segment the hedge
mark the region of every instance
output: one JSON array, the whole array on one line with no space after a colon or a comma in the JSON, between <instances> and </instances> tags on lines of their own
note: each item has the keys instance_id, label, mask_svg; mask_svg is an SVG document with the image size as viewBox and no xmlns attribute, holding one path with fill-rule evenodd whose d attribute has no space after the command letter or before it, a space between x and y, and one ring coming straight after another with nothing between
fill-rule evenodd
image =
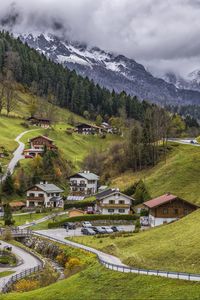
<instances>
[{"instance_id":1,"label":"hedge","mask_svg":"<svg viewBox=\"0 0 200 300\"><path fill-rule=\"evenodd\" d=\"M67 218L64 220L52 223L52 222L48 224L48 228L54 228L59 227L65 223L66 222L80 222L85 221L102 220L128 220L133 221L139 218L138 217L137 215L97 215L91 214L89 215L85 215L68 218Z\"/></svg>"},{"instance_id":2,"label":"hedge","mask_svg":"<svg viewBox=\"0 0 200 300\"><path fill-rule=\"evenodd\" d=\"M89 206L94 206L94 200L90 202L88 201L89 202L84 201L86 202L82 201L67 201L64 205L64 210L70 209L71 208L84 209L88 207Z\"/></svg>"}]
</instances>

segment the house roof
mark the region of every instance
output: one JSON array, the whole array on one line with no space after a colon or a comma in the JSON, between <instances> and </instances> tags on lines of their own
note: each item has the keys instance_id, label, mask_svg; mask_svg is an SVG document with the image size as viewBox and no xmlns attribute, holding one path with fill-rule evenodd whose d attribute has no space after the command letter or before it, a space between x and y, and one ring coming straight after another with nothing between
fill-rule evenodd
<instances>
[{"instance_id":1,"label":"house roof","mask_svg":"<svg viewBox=\"0 0 200 300\"><path fill-rule=\"evenodd\" d=\"M69 178L73 178L80 177L84 178L88 180L98 180L99 178L99 176L93 173L89 172L80 172L78 173L77 173L69 177Z\"/></svg>"},{"instance_id":2,"label":"house roof","mask_svg":"<svg viewBox=\"0 0 200 300\"><path fill-rule=\"evenodd\" d=\"M41 135L36 137L35 137L31 139L30 138L30 142L34 140L39 138L43 138L49 141L53 142L54 141L46 136Z\"/></svg>"},{"instance_id":3,"label":"house roof","mask_svg":"<svg viewBox=\"0 0 200 300\"><path fill-rule=\"evenodd\" d=\"M154 208L161 205L174 200L178 198L178 197L172 194L168 193L169 194L165 194L159 197L153 199L146 202L144 202L144 205L148 207L149 208ZM181 199L181 200L190 204L197 207L198 206L185 200Z\"/></svg>"},{"instance_id":4,"label":"house roof","mask_svg":"<svg viewBox=\"0 0 200 300\"><path fill-rule=\"evenodd\" d=\"M113 194L118 193L121 195L122 195L127 198L133 201L134 200L133 198L126 195L120 192L118 188L111 188L109 189L108 189L97 194L96 193L96 198L97 200L101 200L108 197Z\"/></svg>"},{"instance_id":5,"label":"house roof","mask_svg":"<svg viewBox=\"0 0 200 300\"><path fill-rule=\"evenodd\" d=\"M48 200L54 202L58 202L64 199L61 198L63 197L58 196L55 196L51 198Z\"/></svg>"},{"instance_id":6,"label":"house roof","mask_svg":"<svg viewBox=\"0 0 200 300\"><path fill-rule=\"evenodd\" d=\"M11 207L18 207L25 206L27 205L23 202L19 201L17 202L13 202L9 203Z\"/></svg>"},{"instance_id":7,"label":"house roof","mask_svg":"<svg viewBox=\"0 0 200 300\"><path fill-rule=\"evenodd\" d=\"M44 192L51 193L61 193L64 191L55 185L53 184L45 183L47 184L36 184L35 186L44 191ZM30 190L34 187L32 187L27 190Z\"/></svg>"}]
</instances>

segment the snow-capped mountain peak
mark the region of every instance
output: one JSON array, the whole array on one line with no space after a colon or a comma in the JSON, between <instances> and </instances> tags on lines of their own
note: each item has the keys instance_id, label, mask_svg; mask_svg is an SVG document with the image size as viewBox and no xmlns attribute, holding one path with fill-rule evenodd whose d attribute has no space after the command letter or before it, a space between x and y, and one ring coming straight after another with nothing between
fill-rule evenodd
<instances>
[{"instance_id":1,"label":"snow-capped mountain peak","mask_svg":"<svg viewBox=\"0 0 200 300\"><path fill-rule=\"evenodd\" d=\"M20 39L31 47L42 53L54 62L63 64L61 65L75 71L82 76L91 79L96 83L111 90L113 89L117 92L127 91L125 92L128 94L136 96L140 99L147 99L162 104L181 104L186 103L188 104L200 102L200 92L185 90L180 90L180 86L188 89L182 79L168 74L165 79L156 78L141 65L134 60L126 57L122 55L116 54L102 50L97 47L90 47L83 43L71 41L61 38L51 34L42 34L29 34L19 35Z\"/></svg>"}]
</instances>

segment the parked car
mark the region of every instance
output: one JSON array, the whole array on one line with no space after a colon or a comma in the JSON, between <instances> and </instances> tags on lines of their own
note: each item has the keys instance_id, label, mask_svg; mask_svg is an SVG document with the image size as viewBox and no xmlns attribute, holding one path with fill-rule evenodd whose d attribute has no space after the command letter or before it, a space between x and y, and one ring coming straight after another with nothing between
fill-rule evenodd
<instances>
[{"instance_id":1,"label":"parked car","mask_svg":"<svg viewBox=\"0 0 200 300\"><path fill-rule=\"evenodd\" d=\"M149 218L144 216L140 218L140 224L143 226L149 226Z\"/></svg>"},{"instance_id":2,"label":"parked car","mask_svg":"<svg viewBox=\"0 0 200 300\"><path fill-rule=\"evenodd\" d=\"M125 231L123 227L119 226L117 226L118 233L119 232L124 232Z\"/></svg>"},{"instance_id":3,"label":"parked car","mask_svg":"<svg viewBox=\"0 0 200 300\"><path fill-rule=\"evenodd\" d=\"M92 206L88 206L90 207L87 207L87 214L94 214L94 211Z\"/></svg>"},{"instance_id":4,"label":"parked car","mask_svg":"<svg viewBox=\"0 0 200 300\"><path fill-rule=\"evenodd\" d=\"M86 228L91 227L92 227L92 224L88 221L86 221L82 223L82 227L88 227Z\"/></svg>"},{"instance_id":5,"label":"parked car","mask_svg":"<svg viewBox=\"0 0 200 300\"><path fill-rule=\"evenodd\" d=\"M72 230L76 229L76 224L71 222L66 222L61 226L65 228L66 229L67 227L70 231L71 230L74 229Z\"/></svg>"},{"instance_id":6,"label":"parked car","mask_svg":"<svg viewBox=\"0 0 200 300\"><path fill-rule=\"evenodd\" d=\"M82 227L81 232L85 235L95 235L96 233L93 229L89 228L85 228L87 227L83 228Z\"/></svg>"},{"instance_id":7,"label":"parked car","mask_svg":"<svg viewBox=\"0 0 200 300\"><path fill-rule=\"evenodd\" d=\"M102 230L103 228L106 232L107 233L113 233L114 232L111 228L111 227L106 226L102 226Z\"/></svg>"},{"instance_id":8,"label":"parked car","mask_svg":"<svg viewBox=\"0 0 200 300\"><path fill-rule=\"evenodd\" d=\"M95 227L94 231L95 230L97 234L105 234L106 232L106 230L99 226L97 227Z\"/></svg>"},{"instance_id":9,"label":"parked car","mask_svg":"<svg viewBox=\"0 0 200 300\"><path fill-rule=\"evenodd\" d=\"M33 156L31 155L27 155L23 156L27 159L29 158L33 158Z\"/></svg>"},{"instance_id":10,"label":"parked car","mask_svg":"<svg viewBox=\"0 0 200 300\"><path fill-rule=\"evenodd\" d=\"M118 226L113 226L110 228L114 231L112 232L118 232L119 231L117 227Z\"/></svg>"}]
</instances>

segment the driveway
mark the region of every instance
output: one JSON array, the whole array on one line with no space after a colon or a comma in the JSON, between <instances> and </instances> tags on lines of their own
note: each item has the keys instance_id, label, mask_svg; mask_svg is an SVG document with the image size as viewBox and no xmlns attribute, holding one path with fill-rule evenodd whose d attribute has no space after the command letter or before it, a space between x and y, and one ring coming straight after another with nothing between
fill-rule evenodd
<instances>
[{"instance_id":1,"label":"driveway","mask_svg":"<svg viewBox=\"0 0 200 300\"><path fill-rule=\"evenodd\" d=\"M0 272L7 271L14 271L16 272L12 274L2 278L0 278L0 291L1 291L3 287L13 275L15 275L27 269L41 265L41 261L34 256L24 250L19 247L13 245L3 241L1 241L1 245L0 247L2 248L5 246L11 246L12 248L12 253L14 253L22 263L19 266L6 268L0 268Z\"/></svg>"},{"instance_id":2,"label":"driveway","mask_svg":"<svg viewBox=\"0 0 200 300\"><path fill-rule=\"evenodd\" d=\"M34 231L36 232L44 234L50 234L50 235L55 237L56 238L61 238L77 236L83 236L83 234L81 232L81 227L79 227L74 230L70 230L66 231L66 229L60 228L52 229L42 230ZM135 227L134 225L120 225L120 227L124 229L125 232L130 232L134 231Z\"/></svg>"},{"instance_id":3,"label":"driveway","mask_svg":"<svg viewBox=\"0 0 200 300\"><path fill-rule=\"evenodd\" d=\"M8 165L7 169L3 177L2 176L2 181L4 181L5 180L8 173L9 171L13 175L14 169L19 161L25 157L22 154L24 150L25 146L26 145L19 140L27 133L32 131L39 130L37 129L33 129L31 130L25 131L18 135L15 140L19 145L18 147L13 154L13 157Z\"/></svg>"}]
</instances>

